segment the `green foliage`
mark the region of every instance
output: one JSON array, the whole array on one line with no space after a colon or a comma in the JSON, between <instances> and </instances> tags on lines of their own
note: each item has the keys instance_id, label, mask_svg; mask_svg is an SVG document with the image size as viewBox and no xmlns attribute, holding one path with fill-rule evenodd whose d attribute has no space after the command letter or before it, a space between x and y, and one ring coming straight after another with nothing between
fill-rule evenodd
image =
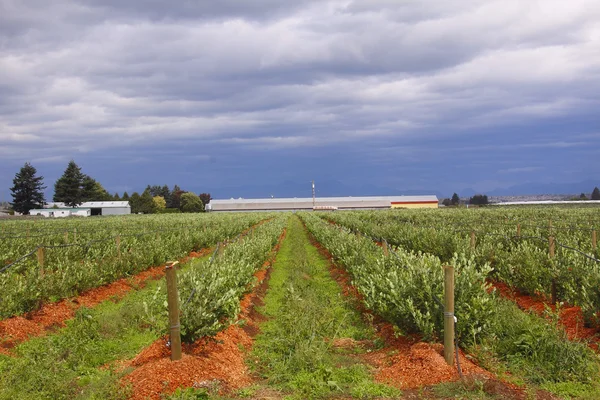
<instances>
[{"instance_id":1,"label":"green foliage","mask_svg":"<svg viewBox=\"0 0 600 400\"><path fill-rule=\"evenodd\" d=\"M192 192L186 192L181 195L180 200L180 208L182 212L187 213L195 213L204 211L204 205L201 200L197 195Z\"/></svg>"},{"instance_id":2,"label":"green foliage","mask_svg":"<svg viewBox=\"0 0 600 400\"><path fill-rule=\"evenodd\" d=\"M0 291L2 298L0 305L0 316L5 318L35 309L43 301L54 300L74 295L82 291L102 285L172 259L179 259L191 251L212 246L218 242L237 235L243 230L264 219L267 215L258 213L232 216L223 214L215 215L202 214L193 218L187 215L108 217L101 220L83 219L52 221L4 221L5 233L19 238L0 241L0 265L6 265L33 250L40 244L53 245L72 244L75 239L73 231L77 228L77 241L81 246L46 249L44 268L40 268L35 257L29 257L0 274ZM121 234L119 250L115 244L116 234ZM26 230L31 231L31 237L27 239Z\"/></svg>"},{"instance_id":3,"label":"green foliage","mask_svg":"<svg viewBox=\"0 0 600 400\"><path fill-rule=\"evenodd\" d=\"M161 196L157 196L153 197L154 208L155 212L160 212L165 209L166 209L166 203L165 199Z\"/></svg>"},{"instance_id":4,"label":"green foliage","mask_svg":"<svg viewBox=\"0 0 600 400\"><path fill-rule=\"evenodd\" d=\"M513 304L499 299L492 293L488 293L487 277L491 275L516 285L523 291L535 294L548 292L553 278L557 283L559 298L569 298L574 304L581 304L583 309L598 310L600 280L597 266L578 253L559 248L554 259L548 259L547 240L518 240L511 237L515 224L492 223L490 216L505 221L504 210L482 211L479 215L473 210L453 210L451 215L447 212L406 211L401 222L394 212L356 212L319 215L343 225L401 245L390 263L370 238L356 235L320 221L315 214L301 214L310 230L352 275L353 283L363 295L367 306L405 331L418 332L429 338L439 337L441 329L438 306L432 305L433 294L442 299L441 264L436 255L443 255L444 262L456 268L455 294L458 336L462 344L467 345L483 360L498 360L507 364L513 373L535 383L550 383L569 382L578 387L587 387L598 378L598 362L585 344L569 341L554 315L552 324L535 315L524 313ZM570 230L559 230L555 221L553 233L565 243L579 247L590 246L589 238L578 238L579 232L572 227L582 211L564 211L562 221ZM461 224L479 225L478 231L494 233L488 236L478 232L475 249L470 246L470 229L456 232L448 220L455 216ZM523 226L522 235L548 235L535 224L533 228ZM583 212L582 220L587 225L590 217ZM449 249L456 251L452 258L448 258ZM541 214L547 223L545 212L534 211ZM422 249L429 249L430 254L422 253ZM521 210L514 213L521 216L525 213ZM589 234L589 228L580 231Z\"/></svg>"},{"instance_id":5,"label":"green foliage","mask_svg":"<svg viewBox=\"0 0 600 400\"><path fill-rule=\"evenodd\" d=\"M79 166L72 160L71 160L63 174L56 182L54 188L55 194L54 192L53 202L64 202L67 207L76 207L83 203L84 199L83 185L85 176L83 175Z\"/></svg>"},{"instance_id":6,"label":"green foliage","mask_svg":"<svg viewBox=\"0 0 600 400\"><path fill-rule=\"evenodd\" d=\"M460 199L457 193L454 193L451 199L451 204L454 205L459 205L460 201Z\"/></svg>"},{"instance_id":7,"label":"green foliage","mask_svg":"<svg viewBox=\"0 0 600 400\"><path fill-rule=\"evenodd\" d=\"M31 209L41 208L45 202L43 191L46 187L43 184L43 177L39 176L36 176L37 171L31 164L26 163L15 176L13 180L13 187L10 188L12 194L13 200L11 204L13 210L27 215Z\"/></svg>"},{"instance_id":8,"label":"green foliage","mask_svg":"<svg viewBox=\"0 0 600 400\"><path fill-rule=\"evenodd\" d=\"M104 188L101 184L89 176L87 175L83 175L82 186L81 188L82 192L81 196L83 202L94 201L112 201L113 197Z\"/></svg>"},{"instance_id":9,"label":"green foliage","mask_svg":"<svg viewBox=\"0 0 600 400\"><path fill-rule=\"evenodd\" d=\"M214 258L212 265L208 262L180 274L178 278L178 287L182 305L181 310L182 337L184 341L192 342L201 337L214 335L226 326L233 322L240 310L239 299L248 289L253 280L253 275L263 264L271 250L276 243L283 229L284 220L280 217L255 228L251 240L247 237L233 244L228 245L221 249L222 253ZM157 309L156 304L162 305L165 297L165 289L162 285L160 289L154 296L154 303L149 305L149 310ZM166 312L166 308L162 308L162 312Z\"/></svg>"},{"instance_id":10,"label":"green foliage","mask_svg":"<svg viewBox=\"0 0 600 400\"><path fill-rule=\"evenodd\" d=\"M469 203L469 204L476 205L484 205L488 204L488 199L487 195L483 195L479 194L470 198Z\"/></svg>"},{"instance_id":11,"label":"green foliage","mask_svg":"<svg viewBox=\"0 0 600 400\"><path fill-rule=\"evenodd\" d=\"M208 400L210 397L205 389L183 388L177 388L172 394L168 395L162 396L163 399L168 400Z\"/></svg>"},{"instance_id":12,"label":"green foliage","mask_svg":"<svg viewBox=\"0 0 600 400\"><path fill-rule=\"evenodd\" d=\"M600 189L597 187L595 187L592 192L591 196L591 200L600 200Z\"/></svg>"}]
</instances>

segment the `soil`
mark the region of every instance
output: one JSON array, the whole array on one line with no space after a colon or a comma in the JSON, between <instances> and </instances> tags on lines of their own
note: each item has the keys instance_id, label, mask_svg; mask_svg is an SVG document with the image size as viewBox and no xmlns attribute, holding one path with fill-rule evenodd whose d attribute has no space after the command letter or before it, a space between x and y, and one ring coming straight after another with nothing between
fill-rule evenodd
<instances>
[{"instance_id":1,"label":"soil","mask_svg":"<svg viewBox=\"0 0 600 400\"><path fill-rule=\"evenodd\" d=\"M73 318L77 309L83 306L88 307L93 307L106 300L119 300L132 290L142 288L151 280L155 280L164 276L164 266L156 266L130 277L120 279L110 284L89 290L76 297L62 300L58 302L43 304L39 310L33 311L20 316L13 317L0 321L0 349L4 348L4 354L11 354L5 349L10 349L20 343L33 337L40 336L65 326L65 321ZM202 257L210 253L213 249L204 249L198 252L193 252L179 261L183 263L195 258Z\"/></svg>"},{"instance_id":2,"label":"soil","mask_svg":"<svg viewBox=\"0 0 600 400\"><path fill-rule=\"evenodd\" d=\"M587 341L590 347L597 352L599 351L600 341L600 331L596 328L592 328L584 326L584 320L581 308L577 306L563 305L559 311L559 323L564 329L569 340L582 340ZM540 316L544 316L544 311L549 308L556 313L556 306L546 299L540 296L539 297L522 294L502 282L491 281L492 287L496 289L501 296L515 302L520 309L533 312Z\"/></svg>"},{"instance_id":3,"label":"soil","mask_svg":"<svg viewBox=\"0 0 600 400\"><path fill-rule=\"evenodd\" d=\"M261 269L254 274L256 283L251 292L243 297L240 303L241 309L238 319L245 322L241 325L235 324L218 333L214 338L202 338L191 344L182 346L183 355L181 360L170 361L170 352L166 345L166 337L159 339L133 359L124 363L123 367L135 367L134 371L124 377L121 383L132 386L132 400L153 399L160 399L162 393L171 393L179 387L209 388L224 394L251 384L255 381L245 363L245 354L252 348L253 338L259 330L258 324L265 319L255 311L256 306L260 305L267 289L272 264L286 233L285 229L279 240Z\"/></svg>"}]
</instances>

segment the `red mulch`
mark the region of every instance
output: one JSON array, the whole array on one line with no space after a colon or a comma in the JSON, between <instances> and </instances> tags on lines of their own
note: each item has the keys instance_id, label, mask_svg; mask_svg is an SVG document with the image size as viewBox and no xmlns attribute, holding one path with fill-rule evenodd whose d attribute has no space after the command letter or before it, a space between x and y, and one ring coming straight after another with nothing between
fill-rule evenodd
<instances>
[{"instance_id":1,"label":"red mulch","mask_svg":"<svg viewBox=\"0 0 600 400\"><path fill-rule=\"evenodd\" d=\"M126 362L123 366L137 367L134 371L123 378L122 382L133 387L131 400L160 399L162 393L170 393L179 387L208 387L217 381L219 391L223 393L250 385L253 379L244 361L245 351L251 349L253 342L252 336L258 331L258 323L261 319L254 310L254 306L259 303L265 292L271 266L286 234L285 229L262 268L253 275L258 283L251 292L244 296L240 303L241 311L238 318L245 321L244 326L232 325L217 334L214 339L202 338L190 345L184 345L182 360L170 361L170 350L165 346L166 338L159 339L132 360Z\"/></svg>"},{"instance_id":2,"label":"red mulch","mask_svg":"<svg viewBox=\"0 0 600 400\"><path fill-rule=\"evenodd\" d=\"M64 326L66 321L74 317L76 311L80 306L93 307L108 299L121 299L129 292L135 288L143 287L148 281L161 278L164 274L164 266L157 266L144 271L134 276L120 279L110 284L89 290L72 299L65 299L58 302L45 304L38 310L19 316L0 321L0 348L9 349L32 337L41 336L48 332ZM185 262L192 258L201 257L211 252L211 249L204 249L199 252L193 252L188 256L180 261Z\"/></svg>"},{"instance_id":3,"label":"red mulch","mask_svg":"<svg viewBox=\"0 0 600 400\"><path fill-rule=\"evenodd\" d=\"M563 305L560 310L559 317L559 324L564 328L567 335L570 340L588 340L591 348L598 352L600 343L600 333L598 329L585 327L583 315L580 306ZM542 317L547 306L554 312L556 310L556 306L552 304L546 299L519 293L504 283L495 281L490 282L502 297L512 300L523 310L531 311Z\"/></svg>"}]
</instances>

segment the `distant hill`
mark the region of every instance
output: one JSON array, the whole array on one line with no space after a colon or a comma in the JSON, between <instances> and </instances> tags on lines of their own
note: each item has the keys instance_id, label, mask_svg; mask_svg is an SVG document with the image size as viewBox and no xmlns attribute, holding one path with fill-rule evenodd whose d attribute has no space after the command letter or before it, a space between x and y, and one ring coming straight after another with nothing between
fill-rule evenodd
<instances>
[{"instance_id":1,"label":"distant hill","mask_svg":"<svg viewBox=\"0 0 600 400\"><path fill-rule=\"evenodd\" d=\"M574 196L583 193L589 196L594 188L600 185L600 178L598 181L588 180L575 183L527 183L511 186L507 188L501 188L485 192L477 191L471 188L467 188L457 193L462 197L470 197L479 193L486 194L489 196L516 196L539 195L559 195Z\"/></svg>"},{"instance_id":2,"label":"distant hill","mask_svg":"<svg viewBox=\"0 0 600 400\"><path fill-rule=\"evenodd\" d=\"M311 181L301 182L288 180L277 184L233 186L210 191L212 197L216 199L239 198L269 198L272 196L276 198L312 197ZM350 186L336 180L329 180L325 181L315 181L316 193L316 197L375 196L418 195L436 195L440 199L442 195L439 191L431 190L402 190L386 187L382 187L368 184L362 185Z\"/></svg>"}]
</instances>

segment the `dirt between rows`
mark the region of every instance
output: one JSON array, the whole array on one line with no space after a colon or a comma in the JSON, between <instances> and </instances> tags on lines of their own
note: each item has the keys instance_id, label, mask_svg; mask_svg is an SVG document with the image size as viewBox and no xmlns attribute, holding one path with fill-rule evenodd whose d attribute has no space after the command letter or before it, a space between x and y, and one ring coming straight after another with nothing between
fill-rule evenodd
<instances>
[{"instance_id":1,"label":"dirt between rows","mask_svg":"<svg viewBox=\"0 0 600 400\"><path fill-rule=\"evenodd\" d=\"M122 298L132 290L142 288L151 280L155 280L164 276L164 265L150 268L131 277L123 278L106 285L87 291L74 298L65 299L55 303L43 304L39 310L33 311L20 316L16 316L0 321L0 350L3 354L12 355L9 350L18 344L33 337L41 336L65 326L66 321L73 318L78 308L83 307L93 307L106 300L112 299L116 301ZM198 252L193 252L180 260L181 264L187 262L191 259L202 257L211 253L213 249L203 249Z\"/></svg>"},{"instance_id":2,"label":"dirt between rows","mask_svg":"<svg viewBox=\"0 0 600 400\"><path fill-rule=\"evenodd\" d=\"M259 330L258 324L265 319L255 310L256 306L260 306L267 289L270 272L281 243L286 234L285 229L278 241L260 270L254 274L256 284L250 293L244 296L240 303L241 309L238 319L244 321L244 325L234 324L219 333L213 338L202 338L191 344L185 344L182 349L183 353L181 361L170 361L170 350L166 345L166 337L159 339L133 359L122 363L121 368L135 368L121 380L123 384L131 387L132 393L131 400L160 399L163 393L171 393L179 387L205 388L225 393L253 384L254 380L245 363L245 353L252 348L253 338Z\"/></svg>"},{"instance_id":3,"label":"dirt between rows","mask_svg":"<svg viewBox=\"0 0 600 400\"><path fill-rule=\"evenodd\" d=\"M600 332L598 328L589 327L585 327L583 314L581 308L577 306L563 305L559 310L559 317L558 322L564 329L569 340L576 340L587 341L590 348L597 352L600 352ZM493 281L488 282L495 288L502 297L514 301L521 310L533 312L540 316L544 316L545 311L548 307L552 312L556 312L556 306L546 299L540 296L532 296L520 293L503 282Z\"/></svg>"}]
</instances>

